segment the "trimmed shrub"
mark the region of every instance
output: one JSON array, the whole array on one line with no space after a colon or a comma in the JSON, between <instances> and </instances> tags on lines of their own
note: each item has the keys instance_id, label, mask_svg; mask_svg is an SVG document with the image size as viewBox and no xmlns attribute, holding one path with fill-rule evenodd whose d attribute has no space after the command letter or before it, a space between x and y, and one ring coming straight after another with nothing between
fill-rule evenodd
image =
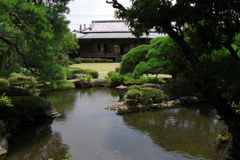
<instances>
[{"instance_id":1,"label":"trimmed shrub","mask_svg":"<svg viewBox=\"0 0 240 160\"><path fill-rule=\"evenodd\" d=\"M107 59L107 62L112 63L114 61L111 59Z\"/></svg>"},{"instance_id":2,"label":"trimmed shrub","mask_svg":"<svg viewBox=\"0 0 240 160\"><path fill-rule=\"evenodd\" d=\"M107 74L108 77L110 77L114 75L115 74L117 73L114 71L109 71Z\"/></svg>"},{"instance_id":3,"label":"trimmed shrub","mask_svg":"<svg viewBox=\"0 0 240 160\"><path fill-rule=\"evenodd\" d=\"M116 74L112 75L112 76L107 78L108 82L108 84L110 87L114 87L124 84L125 78L125 76L120 74Z\"/></svg>"},{"instance_id":4,"label":"trimmed shrub","mask_svg":"<svg viewBox=\"0 0 240 160\"><path fill-rule=\"evenodd\" d=\"M73 65L75 63L72 61L68 61L68 65Z\"/></svg>"},{"instance_id":5,"label":"trimmed shrub","mask_svg":"<svg viewBox=\"0 0 240 160\"><path fill-rule=\"evenodd\" d=\"M128 91L127 93L131 91L132 90L138 90L142 95L142 100L141 98L142 103L147 105L150 104L156 103L160 103L169 99L167 95L165 94L164 93L162 90L158 89L145 87L143 89L141 86L137 85L133 85L128 87Z\"/></svg>"},{"instance_id":6,"label":"trimmed shrub","mask_svg":"<svg viewBox=\"0 0 240 160\"><path fill-rule=\"evenodd\" d=\"M149 88L145 87L141 89L142 95L143 93L143 98L146 104L160 103L169 99L167 95L166 94L165 95L163 91L159 89L151 88Z\"/></svg>"},{"instance_id":7,"label":"trimmed shrub","mask_svg":"<svg viewBox=\"0 0 240 160\"><path fill-rule=\"evenodd\" d=\"M0 114L1 119L7 119L11 117L15 117L19 115L36 115L40 113L42 113L46 110L50 108L50 105L45 101L41 98L36 96L17 96L13 97L8 97L10 98L13 105L13 107L9 107L1 105L0 106L1 111Z\"/></svg>"},{"instance_id":8,"label":"trimmed shrub","mask_svg":"<svg viewBox=\"0 0 240 160\"><path fill-rule=\"evenodd\" d=\"M0 87L0 95L3 95L5 92L5 95L10 97L13 96L34 96L26 90L24 89L13 87Z\"/></svg>"},{"instance_id":9,"label":"trimmed shrub","mask_svg":"<svg viewBox=\"0 0 240 160\"><path fill-rule=\"evenodd\" d=\"M71 82L67 80L57 80L59 81L55 81L51 82L49 86L47 87L51 88L48 90L62 90L71 89L75 88L75 87L74 83Z\"/></svg>"},{"instance_id":10,"label":"trimmed shrub","mask_svg":"<svg viewBox=\"0 0 240 160\"><path fill-rule=\"evenodd\" d=\"M99 73L97 71L93 70L86 70L85 74L86 74L90 75L93 79L97 79L99 75Z\"/></svg>"},{"instance_id":11,"label":"trimmed shrub","mask_svg":"<svg viewBox=\"0 0 240 160\"><path fill-rule=\"evenodd\" d=\"M116 69L115 67L115 72L119 73L120 68L118 66Z\"/></svg>"},{"instance_id":12,"label":"trimmed shrub","mask_svg":"<svg viewBox=\"0 0 240 160\"><path fill-rule=\"evenodd\" d=\"M18 96L14 97L10 97L11 101L12 99L12 104L15 106L10 108L16 108L20 113L21 114L33 115L38 114L46 110L47 108L48 110L50 106L46 101L39 97L35 96Z\"/></svg>"},{"instance_id":13,"label":"trimmed shrub","mask_svg":"<svg viewBox=\"0 0 240 160\"><path fill-rule=\"evenodd\" d=\"M70 70L71 74L85 74L85 69L72 69Z\"/></svg>"},{"instance_id":14,"label":"trimmed shrub","mask_svg":"<svg viewBox=\"0 0 240 160\"><path fill-rule=\"evenodd\" d=\"M164 82L163 78L159 78L145 77L141 77L140 80L140 85L146 84L146 83L161 84Z\"/></svg>"},{"instance_id":15,"label":"trimmed shrub","mask_svg":"<svg viewBox=\"0 0 240 160\"><path fill-rule=\"evenodd\" d=\"M21 76L17 75L16 77L16 75L11 77L7 80L9 81L11 86L15 86L24 87L26 84L27 86L27 88L34 88L32 87L36 86L37 82L33 76Z\"/></svg>"},{"instance_id":16,"label":"trimmed shrub","mask_svg":"<svg viewBox=\"0 0 240 160\"><path fill-rule=\"evenodd\" d=\"M8 80L1 78L0 79L0 87L6 87L10 86L10 84Z\"/></svg>"},{"instance_id":17,"label":"trimmed shrub","mask_svg":"<svg viewBox=\"0 0 240 160\"><path fill-rule=\"evenodd\" d=\"M76 64L80 64L82 61L82 59L80 58L75 58L74 61Z\"/></svg>"},{"instance_id":18,"label":"trimmed shrub","mask_svg":"<svg viewBox=\"0 0 240 160\"><path fill-rule=\"evenodd\" d=\"M139 90L133 89L134 90L129 90L126 95L126 98L129 99L139 99L142 95L142 94Z\"/></svg>"}]
</instances>

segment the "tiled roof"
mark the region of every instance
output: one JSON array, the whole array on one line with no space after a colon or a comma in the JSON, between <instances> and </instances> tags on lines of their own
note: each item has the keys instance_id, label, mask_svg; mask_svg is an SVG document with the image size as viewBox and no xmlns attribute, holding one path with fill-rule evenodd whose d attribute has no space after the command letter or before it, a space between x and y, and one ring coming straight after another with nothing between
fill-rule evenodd
<instances>
[{"instance_id":1,"label":"tiled roof","mask_svg":"<svg viewBox=\"0 0 240 160\"><path fill-rule=\"evenodd\" d=\"M84 33L91 33L98 32L99 33L103 32L101 33L112 32L130 32L126 24L124 23L127 21L123 20L104 20L100 21L92 21L92 22L89 27L90 28L88 28L84 30L81 31Z\"/></svg>"},{"instance_id":2,"label":"tiled roof","mask_svg":"<svg viewBox=\"0 0 240 160\"><path fill-rule=\"evenodd\" d=\"M137 38L134 36L130 33L99 33L83 34L79 33L75 35L78 37L76 38L83 39L116 39L123 38L125 39L128 38L126 39ZM151 39L153 38L167 36L163 34L153 33L149 33L149 35L148 36L144 35L138 38L144 38Z\"/></svg>"}]
</instances>

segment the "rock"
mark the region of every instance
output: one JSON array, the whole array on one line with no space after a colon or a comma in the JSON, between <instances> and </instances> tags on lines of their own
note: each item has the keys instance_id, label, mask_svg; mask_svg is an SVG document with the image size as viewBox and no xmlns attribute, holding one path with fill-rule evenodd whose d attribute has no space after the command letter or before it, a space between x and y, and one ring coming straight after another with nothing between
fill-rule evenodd
<instances>
[{"instance_id":1,"label":"rock","mask_svg":"<svg viewBox=\"0 0 240 160\"><path fill-rule=\"evenodd\" d=\"M45 112L47 116L52 118L56 118L61 116L61 114L57 112L57 111L51 103L52 102L48 102L50 106L50 109L45 111Z\"/></svg>"},{"instance_id":2,"label":"rock","mask_svg":"<svg viewBox=\"0 0 240 160\"><path fill-rule=\"evenodd\" d=\"M197 97L193 96L185 96L183 97L179 97L179 99L181 102L182 103L192 104L193 103L199 103L199 99Z\"/></svg>"},{"instance_id":3,"label":"rock","mask_svg":"<svg viewBox=\"0 0 240 160\"><path fill-rule=\"evenodd\" d=\"M3 159L4 159L5 155L7 154L8 148L8 143L7 139L0 136L0 160Z\"/></svg>"},{"instance_id":4,"label":"rock","mask_svg":"<svg viewBox=\"0 0 240 160\"><path fill-rule=\"evenodd\" d=\"M93 85L96 86L102 86L107 85L108 81L106 79L102 78L101 79L97 79L93 81Z\"/></svg>"},{"instance_id":5,"label":"rock","mask_svg":"<svg viewBox=\"0 0 240 160\"><path fill-rule=\"evenodd\" d=\"M148 87L152 88L161 89L160 85L159 84L147 83L145 84L143 84L142 87Z\"/></svg>"}]
</instances>

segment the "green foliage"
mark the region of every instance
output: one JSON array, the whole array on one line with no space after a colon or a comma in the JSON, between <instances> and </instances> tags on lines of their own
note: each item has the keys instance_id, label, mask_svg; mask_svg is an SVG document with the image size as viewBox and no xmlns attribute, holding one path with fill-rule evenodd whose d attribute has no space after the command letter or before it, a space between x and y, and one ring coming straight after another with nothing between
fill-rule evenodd
<instances>
[{"instance_id":1,"label":"green foliage","mask_svg":"<svg viewBox=\"0 0 240 160\"><path fill-rule=\"evenodd\" d=\"M36 79L32 76L22 76L14 74L11 74L14 76L10 77L9 77L8 81L9 81L11 86L15 86L25 88L26 85L28 87L26 88L31 88L35 87L37 83Z\"/></svg>"},{"instance_id":2,"label":"green foliage","mask_svg":"<svg viewBox=\"0 0 240 160\"><path fill-rule=\"evenodd\" d=\"M1 95L0 98L0 106L5 106L12 107L13 105L10 98L9 97L5 95L5 93Z\"/></svg>"},{"instance_id":3,"label":"green foliage","mask_svg":"<svg viewBox=\"0 0 240 160\"><path fill-rule=\"evenodd\" d=\"M72 61L68 61L68 65L73 65L75 63Z\"/></svg>"},{"instance_id":4,"label":"green foliage","mask_svg":"<svg viewBox=\"0 0 240 160\"><path fill-rule=\"evenodd\" d=\"M85 74L90 75L92 78L97 79L99 75L100 74L96 71L94 70L84 70L86 71Z\"/></svg>"},{"instance_id":5,"label":"green foliage","mask_svg":"<svg viewBox=\"0 0 240 160\"><path fill-rule=\"evenodd\" d=\"M92 76L92 78L97 79L99 75L99 73L97 71L89 69L72 69L71 72L71 74L86 74Z\"/></svg>"},{"instance_id":6,"label":"green foliage","mask_svg":"<svg viewBox=\"0 0 240 160\"><path fill-rule=\"evenodd\" d=\"M0 79L0 87L6 87L10 86L10 84L8 80L1 78Z\"/></svg>"},{"instance_id":7,"label":"green foliage","mask_svg":"<svg viewBox=\"0 0 240 160\"><path fill-rule=\"evenodd\" d=\"M65 79L64 80L52 81L48 87L51 89L49 90L64 90L71 89L75 88L75 85L71 82Z\"/></svg>"},{"instance_id":8,"label":"green foliage","mask_svg":"<svg viewBox=\"0 0 240 160\"><path fill-rule=\"evenodd\" d=\"M229 137L225 137L221 135L219 135L217 136L217 140L218 140L222 142L226 142L230 140L230 138Z\"/></svg>"},{"instance_id":9,"label":"green foliage","mask_svg":"<svg viewBox=\"0 0 240 160\"><path fill-rule=\"evenodd\" d=\"M9 0L2 0L0 7L0 20L5 23L0 23L0 35L2 35L0 42L0 55L4 57L1 62L1 66L12 67L20 66L29 70L32 75L41 77L41 79L47 80L56 78L56 76L63 76L63 62L68 62L68 58L67 51L72 50L69 38L65 38L71 34L67 26L70 21L67 21L65 16L69 11L67 5L70 0L57 0L53 3L50 1L41 1ZM4 65L6 61L8 65Z\"/></svg>"},{"instance_id":10,"label":"green foliage","mask_svg":"<svg viewBox=\"0 0 240 160\"><path fill-rule=\"evenodd\" d=\"M199 92L195 86L194 83L195 82L187 81L183 78L178 78L173 81L170 89L172 94L177 98L181 96L190 96L195 94L193 93Z\"/></svg>"},{"instance_id":11,"label":"green foliage","mask_svg":"<svg viewBox=\"0 0 240 160\"><path fill-rule=\"evenodd\" d=\"M81 58L75 58L74 61L76 64L80 64L82 62Z\"/></svg>"},{"instance_id":12,"label":"green foliage","mask_svg":"<svg viewBox=\"0 0 240 160\"><path fill-rule=\"evenodd\" d=\"M166 101L169 99L167 95L166 94L165 95L163 91L159 89L151 88L150 88L145 87L141 89L141 91L143 95L143 100L144 100L146 104L161 103L161 102Z\"/></svg>"},{"instance_id":13,"label":"green foliage","mask_svg":"<svg viewBox=\"0 0 240 160\"><path fill-rule=\"evenodd\" d=\"M108 84L110 87L114 87L124 84L125 79L126 80L124 75L118 74L113 74L112 76L107 78L108 82Z\"/></svg>"},{"instance_id":14,"label":"green foliage","mask_svg":"<svg viewBox=\"0 0 240 160\"><path fill-rule=\"evenodd\" d=\"M147 105L155 103L160 103L164 101L168 100L168 96L165 94L164 93L162 90L153 88L143 87L142 87L138 85L133 85L129 87L128 86L128 90L127 93L131 93L132 89L134 94L135 92L137 97L138 93L136 93L136 90L140 92L141 94L141 99L142 103ZM131 94L130 95L131 97Z\"/></svg>"},{"instance_id":15,"label":"green foliage","mask_svg":"<svg viewBox=\"0 0 240 160\"><path fill-rule=\"evenodd\" d=\"M128 73L132 73L136 65L145 58L148 51L149 47L148 45L141 45L139 46L138 46L130 50L127 54L123 55L122 60L120 64L121 65L120 70L120 72L118 73L123 74Z\"/></svg>"},{"instance_id":16,"label":"green foliage","mask_svg":"<svg viewBox=\"0 0 240 160\"><path fill-rule=\"evenodd\" d=\"M12 97L8 97L10 98L13 105L12 107L2 106L2 105L0 106L1 110L0 115L1 119L5 119L19 115L37 115L42 113L47 109L50 107L48 103L41 98L36 96L16 96Z\"/></svg>"},{"instance_id":17,"label":"green foliage","mask_svg":"<svg viewBox=\"0 0 240 160\"><path fill-rule=\"evenodd\" d=\"M10 97L14 106L21 114L26 115L32 115L41 113L50 107L48 103L41 98L36 96L16 96L14 97Z\"/></svg>"},{"instance_id":18,"label":"green foliage","mask_svg":"<svg viewBox=\"0 0 240 160\"><path fill-rule=\"evenodd\" d=\"M6 126L7 126L1 119L0 122L0 138L1 136L4 132L6 132Z\"/></svg>"},{"instance_id":19,"label":"green foliage","mask_svg":"<svg viewBox=\"0 0 240 160\"><path fill-rule=\"evenodd\" d=\"M115 74L116 74L116 71L109 71L107 74L108 77L110 77Z\"/></svg>"},{"instance_id":20,"label":"green foliage","mask_svg":"<svg viewBox=\"0 0 240 160\"><path fill-rule=\"evenodd\" d=\"M147 83L160 84L162 84L164 82L163 78L159 78L149 77L140 77L140 82L139 80L141 86L142 85Z\"/></svg>"},{"instance_id":21,"label":"green foliage","mask_svg":"<svg viewBox=\"0 0 240 160\"><path fill-rule=\"evenodd\" d=\"M30 93L28 93L30 92L24 89L13 87L0 87L0 95L3 95L5 92L5 95L10 97L15 96L34 96Z\"/></svg>"},{"instance_id":22,"label":"green foliage","mask_svg":"<svg viewBox=\"0 0 240 160\"><path fill-rule=\"evenodd\" d=\"M126 95L126 98L129 99L136 99L136 100L140 98L142 95L142 94L139 90L135 89L131 89L133 90L129 90Z\"/></svg>"},{"instance_id":23,"label":"green foliage","mask_svg":"<svg viewBox=\"0 0 240 160\"><path fill-rule=\"evenodd\" d=\"M71 69L70 72L71 70L71 74L85 74L85 69Z\"/></svg>"},{"instance_id":24,"label":"green foliage","mask_svg":"<svg viewBox=\"0 0 240 160\"><path fill-rule=\"evenodd\" d=\"M95 58L76 58L75 57L74 62L78 64L81 63L106 63L113 62L113 60L111 59Z\"/></svg>"},{"instance_id":25,"label":"green foliage","mask_svg":"<svg viewBox=\"0 0 240 160\"><path fill-rule=\"evenodd\" d=\"M119 73L120 69L120 67L116 67L118 68L115 68L115 72Z\"/></svg>"}]
</instances>

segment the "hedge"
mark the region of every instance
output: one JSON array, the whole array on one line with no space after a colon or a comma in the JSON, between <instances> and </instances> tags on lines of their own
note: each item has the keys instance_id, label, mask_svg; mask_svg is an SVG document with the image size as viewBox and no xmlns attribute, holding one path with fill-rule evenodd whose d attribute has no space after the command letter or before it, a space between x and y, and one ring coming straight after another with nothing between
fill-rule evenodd
<instances>
[{"instance_id":1,"label":"hedge","mask_svg":"<svg viewBox=\"0 0 240 160\"><path fill-rule=\"evenodd\" d=\"M6 87L10 86L10 84L8 80L1 78L0 79L0 87Z\"/></svg>"},{"instance_id":2,"label":"hedge","mask_svg":"<svg viewBox=\"0 0 240 160\"><path fill-rule=\"evenodd\" d=\"M97 58L75 58L74 61L74 63L78 64L81 63L111 63L114 61L111 59Z\"/></svg>"},{"instance_id":3,"label":"hedge","mask_svg":"<svg viewBox=\"0 0 240 160\"><path fill-rule=\"evenodd\" d=\"M10 97L13 96L33 96L33 94L29 93L27 90L14 87L0 87L0 95L3 95L5 92L5 95Z\"/></svg>"},{"instance_id":4,"label":"hedge","mask_svg":"<svg viewBox=\"0 0 240 160\"><path fill-rule=\"evenodd\" d=\"M0 115L1 119L6 119L10 117L14 117L18 115L38 115L36 114L43 113L47 108L48 110L50 106L46 101L39 97L35 96L16 96L12 97L8 97L10 98L13 105L13 107L9 107L1 105L0 108L1 110Z\"/></svg>"}]
</instances>

